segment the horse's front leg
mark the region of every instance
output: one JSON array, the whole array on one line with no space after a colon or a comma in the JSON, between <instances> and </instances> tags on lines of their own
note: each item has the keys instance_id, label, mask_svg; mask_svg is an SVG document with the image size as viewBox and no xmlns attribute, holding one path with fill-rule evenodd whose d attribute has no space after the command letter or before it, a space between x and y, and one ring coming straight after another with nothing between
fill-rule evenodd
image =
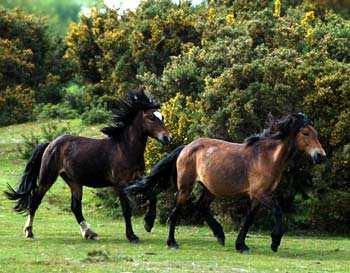
<instances>
[{"instance_id":1,"label":"horse's front leg","mask_svg":"<svg viewBox=\"0 0 350 273\"><path fill-rule=\"evenodd\" d=\"M259 209L260 205L259 200L258 202L255 198L251 201L251 205L243 223L241 227L235 243L235 247L237 251L242 253L246 251L249 251L249 247L247 246L245 242L246 236L251 225L252 225L254 218L255 215Z\"/></svg>"},{"instance_id":2,"label":"horse's front leg","mask_svg":"<svg viewBox=\"0 0 350 273\"><path fill-rule=\"evenodd\" d=\"M284 233L286 232L286 228L283 223L283 213L281 208L276 200L272 200L272 198L266 196L262 196L260 199L263 205L272 210L274 218L275 218L275 224L271 233L272 242L271 243L271 249L275 252L277 252L279 246Z\"/></svg>"},{"instance_id":3,"label":"horse's front leg","mask_svg":"<svg viewBox=\"0 0 350 273\"><path fill-rule=\"evenodd\" d=\"M271 236L272 239L271 248L274 252L277 252L279 246L283 235L286 231L286 228L283 223L283 215L282 210L277 201L275 201L274 204L273 212L275 219L275 225L272 231Z\"/></svg>"},{"instance_id":4,"label":"horse's front leg","mask_svg":"<svg viewBox=\"0 0 350 273\"><path fill-rule=\"evenodd\" d=\"M127 239L132 243L137 243L139 242L139 238L135 235L133 230L131 221L132 211L130 205L129 200L126 195L123 191L119 191L119 197L122 209L123 215L125 221L126 235Z\"/></svg>"}]
</instances>

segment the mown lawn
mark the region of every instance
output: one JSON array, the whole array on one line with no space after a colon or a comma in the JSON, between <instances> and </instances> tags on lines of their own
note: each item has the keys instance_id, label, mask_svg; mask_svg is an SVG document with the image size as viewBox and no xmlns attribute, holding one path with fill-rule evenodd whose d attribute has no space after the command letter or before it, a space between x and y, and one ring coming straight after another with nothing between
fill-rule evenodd
<instances>
[{"instance_id":1,"label":"mown lawn","mask_svg":"<svg viewBox=\"0 0 350 273\"><path fill-rule=\"evenodd\" d=\"M103 211L95 206L93 199L93 190L85 190L84 209L86 217L94 229L101 237L100 241L86 241L81 238L78 227L70 211L69 189L59 179L45 198L37 214L34 230L36 236L35 240L26 240L21 232L25 219L22 215L18 215L11 211L11 202L5 199L2 193L8 183L14 185L18 181L25 162L15 154L18 134L26 130L36 130L37 123L0 128L0 254L0 272L154 272L294 272L350 272L350 237L308 236L285 235L279 252L274 253L269 249L270 237L266 234L251 234L247 241L252 251L248 254L240 254L233 251L233 243L237 234L233 232L226 232L227 242L225 247L220 246L213 237L207 227L178 227L177 236L181 248L177 250L168 250L165 245L167 228L158 224L150 234L144 231L142 219L134 219L134 228L137 235L142 239L138 245L128 243L124 235L124 225L121 219L115 220L105 217ZM84 128L82 135L98 135L96 128Z\"/></svg>"}]
</instances>

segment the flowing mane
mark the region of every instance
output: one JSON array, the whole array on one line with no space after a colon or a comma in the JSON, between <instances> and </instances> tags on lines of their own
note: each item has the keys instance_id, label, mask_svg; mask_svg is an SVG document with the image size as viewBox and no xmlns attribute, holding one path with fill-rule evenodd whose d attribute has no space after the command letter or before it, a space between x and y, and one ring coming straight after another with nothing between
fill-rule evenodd
<instances>
[{"instance_id":1,"label":"flowing mane","mask_svg":"<svg viewBox=\"0 0 350 273\"><path fill-rule=\"evenodd\" d=\"M112 115L111 120L109 126L102 128L101 132L110 137L118 137L127 127L131 125L138 112L143 110L154 109L158 108L161 106L145 94L143 90L137 91L131 91L126 94L125 98L118 100L114 105L112 111Z\"/></svg>"},{"instance_id":2,"label":"flowing mane","mask_svg":"<svg viewBox=\"0 0 350 273\"><path fill-rule=\"evenodd\" d=\"M268 138L273 139L283 139L287 138L290 134L295 134L302 128L310 124L312 125L312 121L303 113L298 113L296 114L289 114L284 117L280 119L275 119L270 116L268 123L268 128L264 129L261 133L253 135L245 139L245 143L249 146L254 144L257 142Z\"/></svg>"}]
</instances>

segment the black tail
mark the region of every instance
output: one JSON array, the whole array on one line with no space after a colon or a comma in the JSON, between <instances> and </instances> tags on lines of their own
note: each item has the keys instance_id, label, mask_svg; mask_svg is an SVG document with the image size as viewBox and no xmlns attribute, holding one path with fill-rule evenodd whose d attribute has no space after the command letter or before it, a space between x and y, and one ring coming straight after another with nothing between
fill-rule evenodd
<instances>
[{"instance_id":1,"label":"black tail","mask_svg":"<svg viewBox=\"0 0 350 273\"><path fill-rule=\"evenodd\" d=\"M141 178L131 185L125 188L124 191L127 194L138 194L140 193L147 197L154 196L160 191L165 190L171 186L171 181L175 179L177 175L176 166L176 161L180 153L186 145L181 145L175 149L153 167L151 173L147 176Z\"/></svg>"},{"instance_id":2,"label":"black tail","mask_svg":"<svg viewBox=\"0 0 350 273\"><path fill-rule=\"evenodd\" d=\"M18 184L17 190L13 189L9 184L8 187L8 191L5 191L5 195L6 195L8 199L16 201L16 205L14 206L14 210L20 213L24 213L28 212L32 197L35 190L37 186L37 179L39 175L41 164L42 157L45 150L49 143L38 144L34 150L26 166L19 185Z\"/></svg>"}]
</instances>

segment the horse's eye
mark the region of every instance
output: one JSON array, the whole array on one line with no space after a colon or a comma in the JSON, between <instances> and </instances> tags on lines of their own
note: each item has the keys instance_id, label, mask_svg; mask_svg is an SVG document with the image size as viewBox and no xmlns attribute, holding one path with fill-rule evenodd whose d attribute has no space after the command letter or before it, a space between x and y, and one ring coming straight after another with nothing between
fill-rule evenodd
<instances>
[{"instance_id":1,"label":"horse's eye","mask_svg":"<svg viewBox=\"0 0 350 273\"><path fill-rule=\"evenodd\" d=\"M308 136L309 136L309 133L307 132L302 132L303 135Z\"/></svg>"}]
</instances>

